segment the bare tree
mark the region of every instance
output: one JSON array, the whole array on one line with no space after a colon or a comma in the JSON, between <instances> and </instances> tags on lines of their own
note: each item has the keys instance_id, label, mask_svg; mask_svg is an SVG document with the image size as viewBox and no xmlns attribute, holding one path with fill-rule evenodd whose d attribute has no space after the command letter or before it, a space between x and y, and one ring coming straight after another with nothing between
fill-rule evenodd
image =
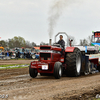
<instances>
[{"instance_id":1,"label":"bare tree","mask_svg":"<svg viewBox=\"0 0 100 100\"><path fill-rule=\"evenodd\" d=\"M80 41L79 45L84 46L88 46L89 45L90 46L93 41L92 36L93 35L89 36L85 39L80 39Z\"/></svg>"},{"instance_id":2,"label":"bare tree","mask_svg":"<svg viewBox=\"0 0 100 100\"><path fill-rule=\"evenodd\" d=\"M90 46L93 41L92 36L88 36L88 42Z\"/></svg>"},{"instance_id":3,"label":"bare tree","mask_svg":"<svg viewBox=\"0 0 100 100\"><path fill-rule=\"evenodd\" d=\"M83 41L81 38L80 43L79 45L84 46L88 46L89 44L87 39L83 39Z\"/></svg>"},{"instance_id":4,"label":"bare tree","mask_svg":"<svg viewBox=\"0 0 100 100\"><path fill-rule=\"evenodd\" d=\"M48 43L41 42L40 45L48 45Z\"/></svg>"},{"instance_id":5,"label":"bare tree","mask_svg":"<svg viewBox=\"0 0 100 100\"><path fill-rule=\"evenodd\" d=\"M31 41L25 41L25 46L26 48L30 48L34 46L31 45L33 44L29 42Z\"/></svg>"},{"instance_id":6,"label":"bare tree","mask_svg":"<svg viewBox=\"0 0 100 100\"><path fill-rule=\"evenodd\" d=\"M83 45L83 40L81 38L80 41L79 45L83 46L81 45Z\"/></svg>"},{"instance_id":7,"label":"bare tree","mask_svg":"<svg viewBox=\"0 0 100 100\"><path fill-rule=\"evenodd\" d=\"M33 47L37 45L36 44L35 42L32 42L32 45Z\"/></svg>"}]
</instances>

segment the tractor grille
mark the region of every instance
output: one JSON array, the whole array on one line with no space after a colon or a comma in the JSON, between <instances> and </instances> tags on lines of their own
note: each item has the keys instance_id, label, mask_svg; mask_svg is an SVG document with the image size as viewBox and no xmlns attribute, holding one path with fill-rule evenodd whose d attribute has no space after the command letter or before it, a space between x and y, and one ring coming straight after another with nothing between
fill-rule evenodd
<instances>
[{"instance_id":1,"label":"tractor grille","mask_svg":"<svg viewBox=\"0 0 100 100\"><path fill-rule=\"evenodd\" d=\"M40 49L47 49L48 50L52 48L50 47L40 47Z\"/></svg>"},{"instance_id":2,"label":"tractor grille","mask_svg":"<svg viewBox=\"0 0 100 100\"><path fill-rule=\"evenodd\" d=\"M48 60L46 59L51 58L51 53L40 53L40 57L43 57L45 61L46 60Z\"/></svg>"}]
</instances>

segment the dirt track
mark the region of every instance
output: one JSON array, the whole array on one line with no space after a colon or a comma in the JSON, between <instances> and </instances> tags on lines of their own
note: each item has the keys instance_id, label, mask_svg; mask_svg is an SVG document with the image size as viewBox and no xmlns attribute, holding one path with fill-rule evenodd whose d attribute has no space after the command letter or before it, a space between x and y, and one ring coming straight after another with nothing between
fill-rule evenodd
<instances>
[{"instance_id":1,"label":"dirt track","mask_svg":"<svg viewBox=\"0 0 100 100\"><path fill-rule=\"evenodd\" d=\"M34 60L0 60L0 65L1 65L14 64L28 64L32 61Z\"/></svg>"},{"instance_id":2,"label":"dirt track","mask_svg":"<svg viewBox=\"0 0 100 100\"><path fill-rule=\"evenodd\" d=\"M90 100L94 100L92 99L95 98L96 94L100 94L100 73L99 73L92 75L76 77L63 77L60 79L54 79L54 77L52 76L42 76L38 75L38 77L34 79L31 78L28 73L28 68L23 68L19 69L16 69L0 70L0 93L1 95L6 94L4 95L8 94L9 96L7 100L85 100L91 98ZM0 98L0 100L4 100L2 99Z\"/></svg>"}]
</instances>

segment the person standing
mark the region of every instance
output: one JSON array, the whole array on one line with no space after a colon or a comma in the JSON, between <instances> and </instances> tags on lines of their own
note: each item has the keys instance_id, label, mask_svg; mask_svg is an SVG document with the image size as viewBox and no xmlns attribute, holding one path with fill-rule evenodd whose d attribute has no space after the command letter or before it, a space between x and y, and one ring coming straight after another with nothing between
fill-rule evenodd
<instances>
[{"instance_id":1,"label":"person standing","mask_svg":"<svg viewBox=\"0 0 100 100\"><path fill-rule=\"evenodd\" d=\"M26 57L26 53L24 51L24 60Z\"/></svg>"}]
</instances>

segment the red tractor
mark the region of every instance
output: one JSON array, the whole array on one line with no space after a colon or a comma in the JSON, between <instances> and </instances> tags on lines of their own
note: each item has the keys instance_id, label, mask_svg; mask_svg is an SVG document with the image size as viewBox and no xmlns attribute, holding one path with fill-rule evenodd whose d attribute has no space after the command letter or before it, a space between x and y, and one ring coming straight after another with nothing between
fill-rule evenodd
<instances>
[{"instance_id":1,"label":"red tractor","mask_svg":"<svg viewBox=\"0 0 100 100\"><path fill-rule=\"evenodd\" d=\"M39 61L35 61L31 62L31 63L29 67L29 73L32 78L35 78L38 74L39 72L41 76L42 75L46 75L50 74L54 75L55 78L58 79L64 74L67 74L65 75L75 77L80 76L81 72L82 73L88 74L93 72L94 71L98 71L96 70L100 68L99 67L98 58L93 58L89 59L89 56L86 56L85 53L85 48L84 50L80 50L80 49L76 47L72 47L71 44L71 40L70 40L68 35L64 32L59 32L55 37L55 38L60 34L65 34L68 38L67 44L70 44L70 46L68 45L65 50L63 56L61 53L62 48L58 45L44 45L40 46L40 57Z\"/></svg>"}]
</instances>

